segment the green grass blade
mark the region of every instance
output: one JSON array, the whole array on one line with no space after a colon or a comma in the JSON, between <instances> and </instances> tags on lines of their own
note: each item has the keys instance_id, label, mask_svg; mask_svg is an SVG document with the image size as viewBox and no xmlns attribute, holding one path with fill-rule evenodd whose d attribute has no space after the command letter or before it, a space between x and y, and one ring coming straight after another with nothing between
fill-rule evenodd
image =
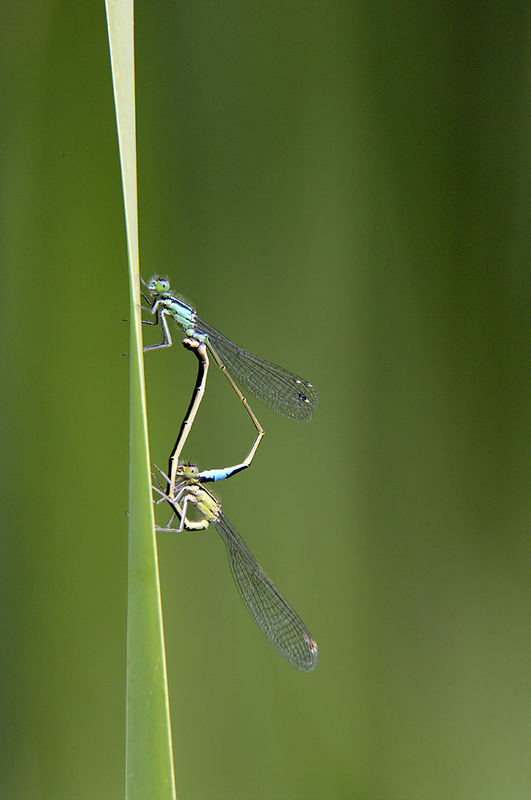
<instances>
[{"instance_id":1,"label":"green grass blade","mask_svg":"<svg viewBox=\"0 0 531 800\"><path fill-rule=\"evenodd\" d=\"M127 800L175 800L175 791L160 590L151 490L140 313L137 205L134 71L133 0L106 0L106 5L125 209L130 278L130 314L131 326L130 359L131 366L130 381L129 553L128 576L126 742L126 779L125 794Z\"/></svg>"}]
</instances>

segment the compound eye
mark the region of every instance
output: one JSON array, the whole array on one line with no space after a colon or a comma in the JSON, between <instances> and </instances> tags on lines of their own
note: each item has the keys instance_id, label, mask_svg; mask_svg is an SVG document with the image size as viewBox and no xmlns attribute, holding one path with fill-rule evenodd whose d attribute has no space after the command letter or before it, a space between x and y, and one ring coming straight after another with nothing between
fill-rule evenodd
<instances>
[{"instance_id":1,"label":"compound eye","mask_svg":"<svg viewBox=\"0 0 531 800\"><path fill-rule=\"evenodd\" d=\"M182 465L183 474L187 476L193 476L197 474L198 474L199 470L197 466L190 463L187 463Z\"/></svg>"}]
</instances>

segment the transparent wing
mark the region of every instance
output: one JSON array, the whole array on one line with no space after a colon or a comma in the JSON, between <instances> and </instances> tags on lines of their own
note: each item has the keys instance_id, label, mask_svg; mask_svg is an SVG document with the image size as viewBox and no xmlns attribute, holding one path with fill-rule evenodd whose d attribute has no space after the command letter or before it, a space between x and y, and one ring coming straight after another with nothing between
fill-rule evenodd
<instances>
[{"instance_id":1,"label":"transparent wing","mask_svg":"<svg viewBox=\"0 0 531 800\"><path fill-rule=\"evenodd\" d=\"M316 665L318 656L317 644L302 621L277 589L269 577L262 569L246 546L242 539L224 515L220 513L219 517L214 523L226 547L232 572L241 595L254 620L262 632L281 656L292 665L302 671L312 671Z\"/></svg>"},{"instance_id":2,"label":"transparent wing","mask_svg":"<svg viewBox=\"0 0 531 800\"><path fill-rule=\"evenodd\" d=\"M300 421L309 421L319 401L318 394L312 384L287 370L241 348L226 337L214 327L197 318L195 325L197 332L207 334L211 346L215 351L235 381L243 386L262 401L268 407L288 418Z\"/></svg>"}]
</instances>

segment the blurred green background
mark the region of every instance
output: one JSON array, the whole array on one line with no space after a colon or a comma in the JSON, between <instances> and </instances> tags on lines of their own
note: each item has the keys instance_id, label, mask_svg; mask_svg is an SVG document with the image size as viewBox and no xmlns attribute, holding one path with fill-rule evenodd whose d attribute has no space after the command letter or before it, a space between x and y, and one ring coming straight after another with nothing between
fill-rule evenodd
<instances>
[{"instance_id":1,"label":"blurred green background","mask_svg":"<svg viewBox=\"0 0 531 800\"><path fill-rule=\"evenodd\" d=\"M321 403L310 425L293 424L254 404L268 433L252 468L218 490L228 516L320 642L320 664L310 676L290 671L255 630L232 584L223 548L215 533L159 539L177 785L179 800L274 798L521 800L528 797L529 538L528 327L528 95L526 14L522 2L448 3L350 2L137 2L136 29L141 268L145 277L160 271L196 303L201 314L235 341L311 379L320 390ZM2 798L115 798L123 795L127 534L128 358L126 247L104 4L5 0L1 6L0 239L3 326L1 606L2 610L0 794ZM164 465L193 384L196 360L179 347L150 355L146 363L152 459ZM238 461L253 439L252 427L218 374L212 373L207 398L184 454L206 468Z\"/></svg>"}]
</instances>

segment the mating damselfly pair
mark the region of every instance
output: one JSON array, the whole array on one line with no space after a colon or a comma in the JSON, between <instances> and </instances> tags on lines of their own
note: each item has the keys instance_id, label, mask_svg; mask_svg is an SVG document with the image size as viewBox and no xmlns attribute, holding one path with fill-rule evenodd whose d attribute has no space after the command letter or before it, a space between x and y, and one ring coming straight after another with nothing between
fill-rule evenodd
<instances>
[{"instance_id":1,"label":"mating damselfly pair","mask_svg":"<svg viewBox=\"0 0 531 800\"><path fill-rule=\"evenodd\" d=\"M318 395L312 384L291 372L245 350L228 339L215 328L201 320L193 307L172 291L168 279L154 276L145 286L148 296L142 295L151 305L146 309L156 318L149 324L162 325L163 341L143 348L147 350L171 347L172 343L168 320L173 320L185 334L183 345L195 354L198 361L198 374L191 400L169 459L168 475L156 467L155 504L166 502L171 507L172 517L166 526L156 528L161 531L181 532L206 529L212 524L220 535L225 545L234 579L247 608L261 631L283 658L299 670L310 671L316 666L318 654L317 644L302 621L262 569L237 532L225 516L218 500L204 487L205 483L218 481L233 476L250 465L265 431L238 386L240 384L276 412L294 420L309 421L318 402ZM196 466L180 462L180 456L204 395L209 364L208 350L246 410L256 430L256 437L248 454L240 463L229 467L199 471ZM189 508L195 509L196 519L189 519ZM177 518L177 527L172 527Z\"/></svg>"}]
</instances>

